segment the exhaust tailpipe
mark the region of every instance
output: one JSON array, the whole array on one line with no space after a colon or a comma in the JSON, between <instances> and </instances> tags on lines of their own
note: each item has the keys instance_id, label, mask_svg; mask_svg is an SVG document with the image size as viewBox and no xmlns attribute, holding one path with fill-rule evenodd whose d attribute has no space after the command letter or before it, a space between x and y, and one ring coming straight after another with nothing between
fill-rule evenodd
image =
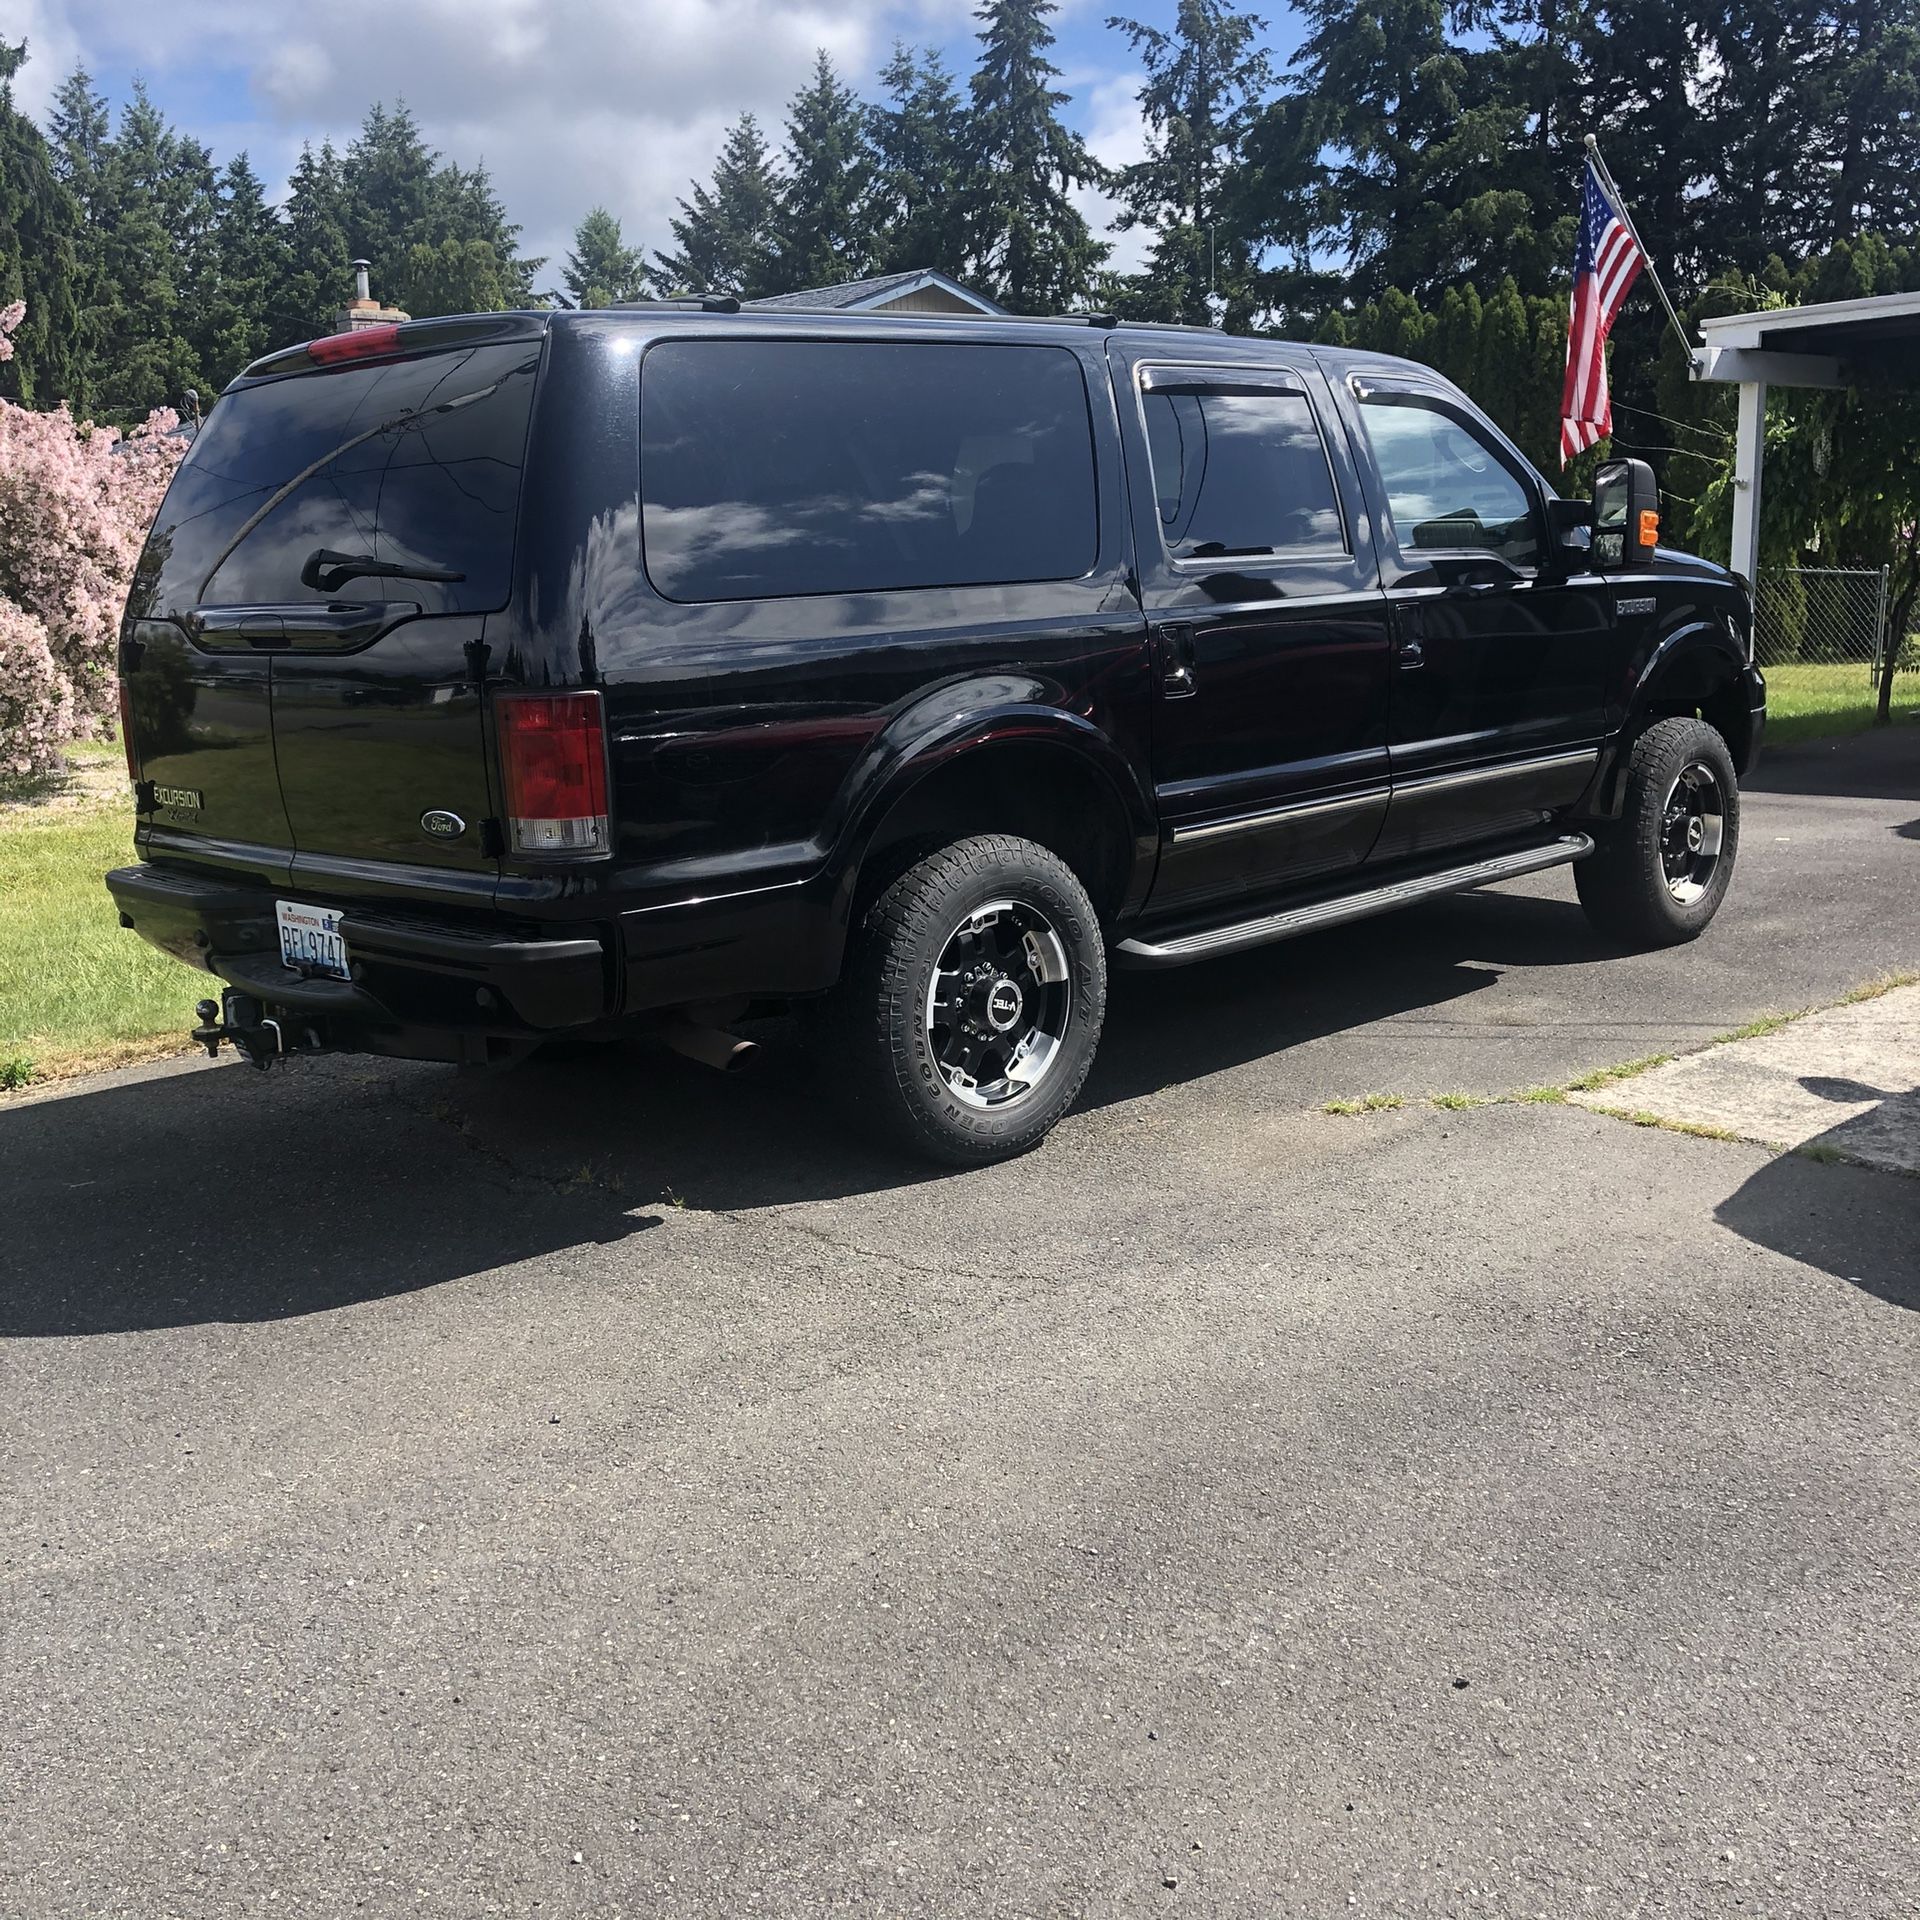
<instances>
[{"instance_id":1,"label":"exhaust tailpipe","mask_svg":"<svg viewBox=\"0 0 1920 1920\"><path fill-rule=\"evenodd\" d=\"M685 1020L673 1020L661 1026L660 1036L674 1051L724 1073L741 1072L757 1063L761 1050L758 1043L714 1027L704 1026Z\"/></svg>"}]
</instances>

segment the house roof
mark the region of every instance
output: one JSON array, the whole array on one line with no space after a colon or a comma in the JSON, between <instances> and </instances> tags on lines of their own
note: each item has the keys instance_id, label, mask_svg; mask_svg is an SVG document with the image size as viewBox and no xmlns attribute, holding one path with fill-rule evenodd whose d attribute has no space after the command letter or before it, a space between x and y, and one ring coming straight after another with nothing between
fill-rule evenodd
<instances>
[{"instance_id":1,"label":"house roof","mask_svg":"<svg viewBox=\"0 0 1920 1920\"><path fill-rule=\"evenodd\" d=\"M744 302L748 308L852 311L868 311L908 294L935 287L984 315L1000 315L1005 309L945 275L933 269L917 269Z\"/></svg>"}]
</instances>

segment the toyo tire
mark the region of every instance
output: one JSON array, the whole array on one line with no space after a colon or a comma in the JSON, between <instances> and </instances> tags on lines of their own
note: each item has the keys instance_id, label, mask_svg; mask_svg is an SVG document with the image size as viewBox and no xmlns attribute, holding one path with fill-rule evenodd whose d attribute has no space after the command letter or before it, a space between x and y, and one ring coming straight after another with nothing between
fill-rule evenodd
<instances>
[{"instance_id":1,"label":"toyo tire","mask_svg":"<svg viewBox=\"0 0 1920 1920\"><path fill-rule=\"evenodd\" d=\"M1054 853L1021 838L983 834L953 843L924 858L897 879L868 911L850 943L848 962L819 1034L836 1076L861 1121L885 1141L948 1165L983 1165L1022 1153L1042 1141L1075 1100L1092 1063L1104 1017L1107 987L1105 946L1097 917L1079 879Z\"/></svg>"},{"instance_id":2,"label":"toyo tire","mask_svg":"<svg viewBox=\"0 0 1920 1920\"><path fill-rule=\"evenodd\" d=\"M1666 947L1695 939L1711 923L1730 885L1739 842L1740 800L1736 775L1726 742L1714 728L1694 718L1677 717L1659 721L1638 736L1631 750L1621 817L1596 835L1596 850L1574 868L1578 896L1592 926L1605 937L1636 949Z\"/></svg>"}]
</instances>

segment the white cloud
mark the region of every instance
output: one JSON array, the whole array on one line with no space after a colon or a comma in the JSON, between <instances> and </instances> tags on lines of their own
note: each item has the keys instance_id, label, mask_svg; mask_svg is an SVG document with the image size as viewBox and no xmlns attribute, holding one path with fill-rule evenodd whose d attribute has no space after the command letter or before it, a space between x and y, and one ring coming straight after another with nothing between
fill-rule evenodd
<instances>
[{"instance_id":1,"label":"white cloud","mask_svg":"<svg viewBox=\"0 0 1920 1920\"><path fill-rule=\"evenodd\" d=\"M27 41L29 59L12 84L16 104L35 119L43 119L59 84L81 53L81 41L67 17L72 9L61 0L8 0L0 9L0 39L12 43Z\"/></svg>"},{"instance_id":2,"label":"white cloud","mask_svg":"<svg viewBox=\"0 0 1920 1920\"><path fill-rule=\"evenodd\" d=\"M537 284L553 285L577 220L598 202L620 217L628 239L654 249L670 243L667 218L692 179L707 177L729 122L751 109L777 144L787 103L823 46L853 84L866 87L894 37L964 43L972 33L972 0L157 0L0 0L0 33L29 36L32 56L15 87L22 106L40 117L76 58L102 74L144 73L164 111L224 160L243 147L276 197L304 140L347 142L372 102L406 99L431 146L466 167L484 160L529 252L550 260ZM1062 75L1095 155L1111 166L1141 157L1145 144L1136 101L1139 75L1091 66ZM1131 271L1146 257L1147 238L1137 231L1113 236L1113 265ZM1105 195L1085 190L1075 199L1103 234L1117 208Z\"/></svg>"},{"instance_id":3,"label":"white cloud","mask_svg":"<svg viewBox=\"0 0 1920 1920\"><path fill-rule=\"evenodd\" d=\"M370 103L405 98L431 144L463 166L485 161L529 251L559 260L575 223L596 202L617 213L631 239L653 247L668 243L667 215L692 178L708 174L728 122L750 108L777 141L787 103L822 46L851 80L864 84L896 26L933 32L966 19L966 0L915 0L904 23L888 0L323 0L174 0L0 0L9 36L25 30L34 44L18 95L26 109L40 114L75 57L95 68L144 72L164 108L224 157L243 144L275 193L302 139L347 141ZM169 104L177 87L204 99L208 58L247 77L218 128Z\"/></svg>"},{"instance_id":4,"label":"white cloud","mask_svg":"<svg viewBox=\"0 0 1920 1920\"><path fill-rule=\"evenodd\" d=\"M1076 71L1063 74L1062 81L1085 105L1085 139L1095 158L1111 169L1142 160L1146 154L1146 132L1137 97L1144 77L1137 73L1099 73ZM1074 193L1075 204L1095 229L1109 239L1113 249L1107 264L1111 270L1131 273L1142 269L1151 249L1152 235L1138 226L1116 234L1105 232L1120 210L1120 202L1096 189L1083 187Z\"/></svg>"}]
</instances>

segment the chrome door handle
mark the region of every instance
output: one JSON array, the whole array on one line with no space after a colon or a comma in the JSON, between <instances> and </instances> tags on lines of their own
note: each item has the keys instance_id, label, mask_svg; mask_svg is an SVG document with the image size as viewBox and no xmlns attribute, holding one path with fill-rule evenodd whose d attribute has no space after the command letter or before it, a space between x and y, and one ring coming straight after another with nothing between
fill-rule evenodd
<instances>
[{"instance_id":1,"label":"chrome door handle","mask_svg":"<svg viewBox=\"0 0 1920 1920\"><path fill-rule=\"evenodd\" d=\"M1424 666L1424 648L1421 639L1409 636L1402 639L1398 648L1397 663L1403 669L1412 670Z\"/></svg>"},{"instance_id":2,"label":"chrome door handle","mask_svg":"<svg viewBox=\"0 0 1920 1920\"><path fill-rule=\"evenodd\" d=\"M1169 699L1191 697L1196 691L1195 658L1192 627L1185 623L1158 623L1154 630L1160 654L1160 678L1162 695Z\"/></svg>"}]
</instances>

